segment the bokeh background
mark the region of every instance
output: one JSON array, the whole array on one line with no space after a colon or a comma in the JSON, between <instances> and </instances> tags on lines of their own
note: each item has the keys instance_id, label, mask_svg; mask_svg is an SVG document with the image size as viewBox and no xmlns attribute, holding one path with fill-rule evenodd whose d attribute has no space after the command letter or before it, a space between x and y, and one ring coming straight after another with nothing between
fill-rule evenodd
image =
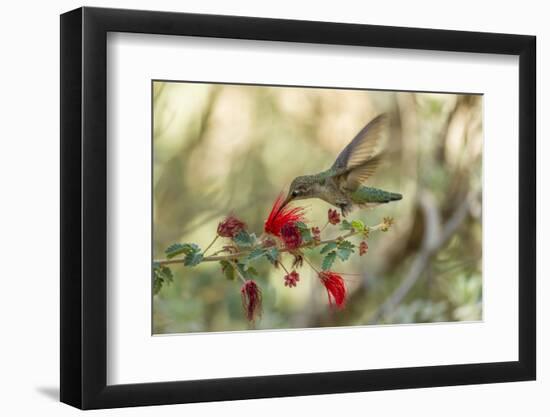
<instances>
[{"instance_id":1,"label":"bokeh background","mask_svg":"<svg viewBox=\"0 0 550 417\"><path fill-rule=\"evenodd\" d=\"M231 212L248 223L249 230L260 234L273 202L295 176L315 173L330 167L339 152L370 119L383 112L390 116L390 125L384 142L385 163L369 181L369 185L404 194L403 200L368 210L354 211L350 217L364 220L366 224L375 225L388 215L395 219L395 226L387 233L371 233L368 254L335 266L335 270L349 274L345 278L349 293L347 307L341 312L328 308L326 292L313 271L304 264L299 285L291 289L284 286L283 271L275 269L266 262L258 263L259 283L263 290L263 315L253 326L243 317L239 281L226 281L218 263L205 263L193 268L173 265L174 281L153 297L153 330L154 334L353 325L473 321L482 320L482 95L256 86L154 81L153 86L153 257L162 258L166 247L175 242L193 242L205 248L215 235L218 222ZM312 224L324 226L329 205L321 200L307 200L302 202L308 209L308 218ZM321 258L313 256L312 260L319 265Z\"/></svg>"}]
</instances>

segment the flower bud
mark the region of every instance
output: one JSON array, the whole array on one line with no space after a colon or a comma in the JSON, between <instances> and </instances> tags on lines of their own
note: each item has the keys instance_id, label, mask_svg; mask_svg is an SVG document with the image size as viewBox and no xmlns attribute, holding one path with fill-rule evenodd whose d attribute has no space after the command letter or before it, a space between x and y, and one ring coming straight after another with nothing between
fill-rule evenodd
<instances>
[{"instance_id":1,"label":"flower bud","mask_svg":"<svg viewBox=\"0 0 550 417\"><path fill-rule=\"evenodd\" d=\"M297 283L298 282L300 278L298 273L296 271L292 271L292 272L286 275L285 274L284 280L285 278L285 283L284 285L290 287L288 288L296 287Z\"/></svg>"},{"instance_id":2,"label":"flower bud","mask_svg":"<svg viewBox=\"0 0 550 417\"><path fill-rule=\"evenodd\" d=\"M257 317L261 315L261 308L262 298L261 291L259 287L254 280L247 280L241 288L241 293L242 303L246 318L250 321L254 321Z\"/></svg>"},{"instance_id":3,"label":"flower bud","mask_svg":"<svg viewBox=\"0 0 550 417\"><path fill-rule=\"evenodd\" d=\"M285 224L281 229L281 237L287 249L297 249L301 245L302 241L302 237L298 228L294 222L290 222Z\"/></svg>"},{"instance_id":4,"label":"flower bud","mask_svg":"<svg viewBox=\"0 0 550 417\"><path fill-rule=\"evenodd\" d=\"M359 246L359 255L362 256L367 253L368 249L368 245L366 241L361 241L360 245Z\"/></svg>"},{"instance_id":5,"label":"flower bud","mask_svg":"<svg viewBox=\"0 0 550 417\"><path fill-rule=\"evenodd\" d=\"M329 209L328 212L328 220L330 224L335 225L339 223L340 223L340 215L337 210L333 209Z\"/></svg>"},{"instance_id":6,"label":"flower bud","mask_svg":"<svg viewBox=\"0 0 550 417\"><path fill-rule=\"evenodd\" d=\"M235 217L236 216L231 215L226 217L223 221L219 223L217 230L217 234L222 237L233 238L239 234L243 230L246 228L246 224Z\"/></svg>"}]
</instances>

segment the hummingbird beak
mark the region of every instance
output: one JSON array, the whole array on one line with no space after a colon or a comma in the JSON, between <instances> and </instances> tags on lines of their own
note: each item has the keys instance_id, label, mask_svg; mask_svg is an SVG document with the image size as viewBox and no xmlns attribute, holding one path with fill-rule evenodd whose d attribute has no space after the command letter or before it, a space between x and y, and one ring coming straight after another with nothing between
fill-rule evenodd
<instances>
[{"instance_id":1,"label":"hummingbird beak","mask_svg":"<svg viewBox=\"0 0 550 417\"><path fill-rule=\"evenodd\" d=\"M277 216L281 210L293 199L290 193L289 193L286 198L283 202L281 206L279 208L277 212Z\"/></svg>"}]
</instances>

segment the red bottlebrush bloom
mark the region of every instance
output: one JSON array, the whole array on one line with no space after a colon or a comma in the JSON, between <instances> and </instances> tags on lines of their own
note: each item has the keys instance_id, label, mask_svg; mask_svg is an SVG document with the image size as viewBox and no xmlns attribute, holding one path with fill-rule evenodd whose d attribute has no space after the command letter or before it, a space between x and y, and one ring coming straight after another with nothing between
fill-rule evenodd
<instances>
[{"instance_id":1,"label":"red bottlebrush bloom","mask_svg":"<svg viewBox=\"0 0 550 417\"><path fill-rule=\"evenodd\" d=\"M291 222L283 225L281 229L281 237L287 249L297 249L301 245L302 241L302 237L298 228L295 223Z\"/></svg>"},{"instance_id":2,"label":"red bottlebrush bloom","mask_svg":"<svg viewBox=\"0 0 550 417\"><path fill-rule=\"evenodd\" d=\"M284 280L285 278L285 283L284 285L290 287L288 288L296 287L297 283L298 282L300 278L298 273L295 271L293 271L287 275L285 275Z\"/></svg>"},{"instance_id":3,"label":"red bottlebrush bloom","mask_svg":"<svg viewBox=\"0 0 550 417\"><path fill-rule=\"evenodd\" d=\"M344 308L346 299L346 289L345 284L343 278L339 274L329 271L324 271L319 273L319 277L322 283L325 287L327 291L329 302L331 306L335 303L336 307L340 308Z\"/></svg>"},{"instance_id":4,"label":"red bottlebrush bloom","mask_svg":"<svg viewBox=\"0 0 550 417\"><path fill-rule=\"evenodd\" d=\"M340 214L334 209L329 209L328 212L328 220L330 224L335 225L339 223L340 223Z\"/></svg>"},{"instance_id":5,"label":"red bottlebrush bloom","mask_svg":"<svg viewBox=\"0 0 550 417\"><path fill-rule=\"evenodd\" d=\"M362 241L359 246L359 255L361 256L367 253L368 249L368 245L366 241Z\"/></svg>"},{"instance_id":6,"label":"red bottlebrush bloom","mask_svg":"<svg viewBox=\"0 0 550 417\"><path fill-rule=\"evenodd\" d=\"M317 244L321 241L321 232L319 228L320 227L313 227L311 230L314 242Z\"/></svg>"},{"instance_id":7,"label":"red bottlebrush bloom","mask_svg":"<svg viewBox=\"0 0 550 417\"><path fill-rule=\"evenodd\" d=\"M281 237L281 230L284 225L288 223L294 223L300 221L304 221L304 207L293 207L283 206L284 198L281 193L276 200L268 217L264 225L264 232Z\"/></svg>"},{"instance_id":8,"label":"red bottlebrush bloom","mask_svg":"<svg viewBox=\"0 0 550 417\"><path fill-rule=\"evenodd\" d=\"M223 221L219 223L217 230L217 234L222 237L234 238L241 231L246 228L246 224L238 219L232 215L228 215Z\"/></svg>"},{"instance_id":9,"label":"red bottlebrush bloom","mask_svg":"<svg viewBox=\"0 0 550 417\"><path fill-rule=\"evenodd\" d=\"M241 288L241 295L243 308L245 312L246 318L250 321L254 321L256 317L261 315L261 308L262 298L261 291L259 287L256 282L251 280L247 280Z\"/></svg>"}]
</instances>

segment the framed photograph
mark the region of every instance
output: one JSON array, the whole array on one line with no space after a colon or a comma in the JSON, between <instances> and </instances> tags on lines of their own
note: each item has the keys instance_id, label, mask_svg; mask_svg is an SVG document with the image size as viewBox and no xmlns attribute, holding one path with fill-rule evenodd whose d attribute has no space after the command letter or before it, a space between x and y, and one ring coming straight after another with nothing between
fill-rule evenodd
<instances>
[{"instance_id":1,"label":"framed photograph","mask_svg":"<svg viewBox=\"0 0 550 417\"><path fill-rule=\"evenodd\" d=\"M242 17L94 8L84 7L61 15L61 401L85 409L534 380L536 375L536 244L535 37L531 36Z\"/></svg>"}]
</instances>

